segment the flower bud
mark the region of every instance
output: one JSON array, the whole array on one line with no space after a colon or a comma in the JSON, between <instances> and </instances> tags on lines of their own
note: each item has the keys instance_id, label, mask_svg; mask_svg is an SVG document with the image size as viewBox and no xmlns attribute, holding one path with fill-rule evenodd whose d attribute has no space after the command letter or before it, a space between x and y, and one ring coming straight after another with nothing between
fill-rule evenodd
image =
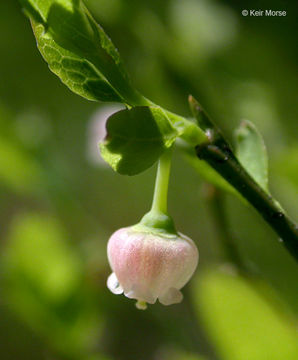
<instances>
[{"instance_id":1,"label":"flower bud","mask_svg":"<svg viewBox=\"0 0 298 360\"><path fill-rule=\"evenodd\" d=\"M115 294L123 294L129 298L138 300L137 307L141 309L146 309L146 303L154 304L158 298L163 305L169 305L182 302L183 296L180 290L189 280L195 271L198 261L198 251L193 241L184 235L180 234L159 233L136 227L121 228L113 234L109 240L108 245L108 259L113 272L109 277L107 283L108 288Z\"/></svg>"}]
</instances>

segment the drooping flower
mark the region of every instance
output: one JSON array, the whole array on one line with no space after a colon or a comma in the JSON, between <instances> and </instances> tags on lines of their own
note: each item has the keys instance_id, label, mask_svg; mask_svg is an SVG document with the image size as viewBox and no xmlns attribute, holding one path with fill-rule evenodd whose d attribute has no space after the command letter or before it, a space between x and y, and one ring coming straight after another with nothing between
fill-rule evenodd
<instances>
[{"instance_id":1,"label":"drooping flower","mask_svg":"<svg viewBox=\"0 0 298 360\"><path fill-rule=\"evenodd\" d=\"M146 303L153 304L158 300L164 305L169 305L182 302L183 296L180 290L189 280L195 271L198 261L198 251L193 241L189 238L182 234L162 233L146 227L137 227L139 225L120 229L113 234L109 240L108 245L108 259L113 272L109 277L107 283L109 289L115 294L123 294L129 298L136 299L138 309L146 309Z\"/></svg>"},{"instance_id":2,"label":"drooping flower","mask_svg":"<svg viewBox=\"0 0 298 360\"><path fill-rule=\"evenodd\" d=\"M198 251L193 241L184 235L177 232L173 221L167 212L167 200L172 151L170 149L163 154L159 160L158 168L152 205L151 210L145 214L139 223L133 226L119 229L110 237L107 250L109 262L113 272L109 277L107 283L108 288L115 294L122 294L137 301L137 308L146 309L146 303L153 304L158 300L165 305L169 305L182 302L183 296L180 290L189 280L193 274L198 263Z\"/></svg>"}]
</instances>

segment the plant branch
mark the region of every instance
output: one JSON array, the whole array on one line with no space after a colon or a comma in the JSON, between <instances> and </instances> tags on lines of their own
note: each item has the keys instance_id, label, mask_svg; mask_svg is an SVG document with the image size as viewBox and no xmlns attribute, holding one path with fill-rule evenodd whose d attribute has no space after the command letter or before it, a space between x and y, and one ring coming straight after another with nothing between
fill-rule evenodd
<instances>
[{"instance_id":1,"label":"plant branch","mask_svg":"<svg viewBox=\"0 0 298 360\"><path fill-rule=\"evenodd\" d=\"M293 256L298 260L298 230L297 226L285 213L281 208L276 200L262 189L247 172L234 155L228 142L225 140L220 131L211 121L208 116L194 98L190 96L189 101L193 112L198 121L199 125L206 133L208 140L196 147L196 153L199 159L204 160L237 190L261 215L264 219L275 231L279 235L279 239Z\"/></svg>"},{"instance_id":2,"label":"plant branch","mask_svg":"<svg viewBox=\"0 0 298 360\"><path fill-rule=\"evenodd\" d=\"M276 232L280 237L282 242L296 259L298 260L298 231L297 227L284 213L277 204L275 200L262 189L251 177L234 157L230 155L227 150L223 150L212 144L209 143L200 145L196 148L197 154L199 158L204 160L227 180L231 184L239 191L243 197L247 199L262 216L265 220Z\"/></svg>"}]
</instances>

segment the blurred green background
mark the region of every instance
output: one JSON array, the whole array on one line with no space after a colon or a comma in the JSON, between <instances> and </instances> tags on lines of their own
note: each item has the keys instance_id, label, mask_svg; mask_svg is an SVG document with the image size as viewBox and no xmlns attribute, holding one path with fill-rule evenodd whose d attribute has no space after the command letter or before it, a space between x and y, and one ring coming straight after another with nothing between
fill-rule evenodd
<instances>
[{"instance_id":1,"label":"blurred green background","mask_svg":"<svg viewBox=\"0 0 298 360\"><path fill-rule=\"evenodd\" d=\"M227 262L221 239L224 230L219 228L210 205L210 191L195 170L187 165L179 150L175 152L169 195L169 208L179 230L194 239L200 250L200 262L194 278L183 290L185 298L181 304L169 307L156 304L144 312L138 311L131 300L111 294L104 285L110 271L106 257L106 244L110 234L118 228L136 223L150 207L156 167L132 178L118 175L100 161L96 148L104 114L112 110L110 105L89 102L71 93L48 69L37 50L29 22L24 16L17 1L0 1L0 258L0 359L91 360L294 360L298 358L297 324L298 304L298 266L278 241L277 236L251 208L229 193L222 198L228 235L234 242L246 269L253 275L249 277L241 276ZM86 4L118 48L135 85L148 98L170 110L189 116L187 97L191 92L200 101L232 142L234 130L243 118L254 122L263 135L268 148L271 191L294 220L298 213L297 76L297 3L270 0L244 2L207 0L85 0ZM287 17L242 17L242 9L262 9L287 10Z\"/></svg>"}]
</instances>

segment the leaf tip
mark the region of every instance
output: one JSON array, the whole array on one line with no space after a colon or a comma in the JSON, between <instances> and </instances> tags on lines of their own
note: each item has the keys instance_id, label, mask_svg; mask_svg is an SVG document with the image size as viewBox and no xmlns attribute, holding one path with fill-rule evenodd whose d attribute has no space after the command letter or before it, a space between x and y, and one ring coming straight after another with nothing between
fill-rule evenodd
<instances>
[{"instance_id":1,"label":"leaf tip","mask_svg":"<svg viewBox=\"0 0 298 360\"><path fill-rule=\"evenodd\" d=\"M194 97L190 94L189 93L188 100L188 101L190 104L194 102L195 101Z\"/></svg>"},{"instance_id":2,"label":"leaf tip","mask_svg":"<svg viewBox=\"0 0 298 360\"><path fill-rule=\"evenodd\" d=\"M261 137L255 125L250 121L246 119L242 119L237 129L236 127L235 134L236 138L240 141L241 141L249 135L249 133L254 133Z\"/></svg>"}]
</instances>

